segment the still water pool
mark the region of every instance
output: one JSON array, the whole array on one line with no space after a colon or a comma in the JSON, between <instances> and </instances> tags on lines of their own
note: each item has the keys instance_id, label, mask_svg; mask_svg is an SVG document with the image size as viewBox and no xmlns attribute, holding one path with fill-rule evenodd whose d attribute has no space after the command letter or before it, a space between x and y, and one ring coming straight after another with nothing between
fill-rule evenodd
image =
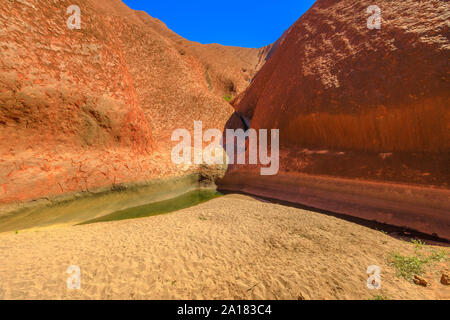
<instances>
[{"instance_id":1,"label":"still water pool","mask_svg":"<svg viewBox=\"0 0 450 320\"><path fill-rule=\"evenodd\" d=\"M222 195L215 190L201 189L188 192L180 196L167 200L152 203L119 211L97 218L80 223L80 225L85 224L130 219L140 218L158 215L168 213L186 208L191 207L215 198L216 198Z\"/></svg>"}]
</instances>

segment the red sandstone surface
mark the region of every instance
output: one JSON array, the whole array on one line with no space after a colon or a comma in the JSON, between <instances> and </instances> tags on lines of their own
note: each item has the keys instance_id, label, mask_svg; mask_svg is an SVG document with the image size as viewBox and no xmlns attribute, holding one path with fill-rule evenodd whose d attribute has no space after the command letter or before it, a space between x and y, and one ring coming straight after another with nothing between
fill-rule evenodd
<instances>
[{"instance_id":1,"label":"red sandstone surface","mask_svg":"<svg viewBox=\"0 0 450 320\"><path fill-rule=\"evenodd\" d=\"M408 227L450 238L450 94L448 61L450 56L449 27L449 6L447 1L393 1L319 0L284 35L270 59L261 69L248 89L232 102L238 113L251 121L252 128L261 129L280 128L280 173L273 177L259 177L259 170L253 166L233 166L221 184L222 189L242 190L256 194L305 204L333 211ZM382 16L381 29L367 29L367 7L375 4L380 7ZM429 208L426 212L406 195L415 194L413 185L422 190L422 196L429 201ZM350 195L358 195L366 189L374 189L367 201L363 197L350 199ZM398 186L397 198L389 199L386 195ZM336 177L350 179L338 186L333 182ZM328 183L317 189L316 181L329 178ZM310 188L299 182L307 174ZM375 181L356 184L351 179L361 181ZM440 203L435 207L431 206L432 201Z\"/></svg>"},{"instance_id":2,"label":"red sandstone surface","mask_svg":"<svg viewBox=\"0 0 450 320\"><path fill-rule=\"evenodd\" d=\"M87 191L129 182L144 182L156 178L186 174L183 170L170 162L170 135L175 128L192 128L194 120L202 120L206 128L222 128L233 112L232 107L222 98L226 94L236 95L245 89L258 69L265 62L266 50L227 47L216 45L203 45L186 40L173 33L160 21L145 13L131 10L119 0L81 0L76 3L81 8L81 30L69 30L65 23L69 15L65 12L74 1L26 0L5 0L0 7L0 204L8 204L81 191Z\"/></svg>"}]
</instances>

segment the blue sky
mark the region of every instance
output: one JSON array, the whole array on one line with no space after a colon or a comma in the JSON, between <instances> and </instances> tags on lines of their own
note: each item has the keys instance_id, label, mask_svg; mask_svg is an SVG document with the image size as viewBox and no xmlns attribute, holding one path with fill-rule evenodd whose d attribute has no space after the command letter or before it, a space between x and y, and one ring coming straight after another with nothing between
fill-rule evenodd
<instances>
[{"instance_id":1,"label":"blue sky","mask_svg":"<svg viewBox=\"0 0 450 320\"><path fill-rule=\"evenodd\" d=\"M152 16L161 20L172 30L185 38L202 43L218 43L226 45L258 48L274 42L305 12L311 7L315 0L246 0L239 1L233 0L223 1L211 0L207 1L201 0L188 1L174 0L123 0L131 9L144 10Z\"/></svg>"}]
</instances>

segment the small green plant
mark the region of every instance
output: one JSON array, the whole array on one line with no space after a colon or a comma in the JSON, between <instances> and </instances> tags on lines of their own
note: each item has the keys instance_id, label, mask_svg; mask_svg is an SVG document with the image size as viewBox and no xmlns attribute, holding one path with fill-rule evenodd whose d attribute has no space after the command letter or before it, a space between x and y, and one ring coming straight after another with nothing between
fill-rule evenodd
<instances>
[{"instance_id":1,"label":"small green plant","mask_svg":"<svg viewBox=\"0 0 450 320\"><path fill-rule=\"evenodd\" d=\"M15 230L15 234L18 234L18 230Z\"/></svg>"},{"instance_id":2,"label":"small green plant","mask_svg":"<svg viewBox=\"0 0 450 320\"><path fill-rule=\"evenodd\" d=\"M410 241L412 242L412 243L416 245L416 247L420 247L421 248L427 244L419 239L414 239Z\"/></svg>"},{"instance_id":3,"label":"small green plant","mask_svg":"<svg viewBox=\"0 0 450 320\"><path fill-rule=\"evenodd\" d=\"M419 239L414 239L410 241L415 245L415 250L417 254L422 248L423 250L423 247L427 244Z\"/></svg>"},{"instance_id":4,"label":"small green plant","mask_svg":"<svg viewBox=\"0 0 450 320\"><path fill-rule=\"evenodd\" d=\"M394 267L397 271L397 275L404 278L409 281L412 281L415 275L422 275L424 272L424 267L430 263L443 261L447 259L447 254L444 250L438 251L432 249L430 255L425 255L420 252L416 243L415 253L417 254L414 256L404 256L399 254L393 253L390 254L389 259L390 265ZM419 248L423 248L423 243L419 243Z\"/></svg>"},{"instance_id":5,"label":"small green plant","mask_svg":"<svg viewBox=\"0 0 450 320\"><path fill-rule=\"evenodd\" d=\"M199 219L203 221L209 220L208 219L208 218L203 216L199 216Z\"/></svg>"},{"instance_id":6,"label":"small green plant","mask_svg":"<svg viewBox=\"0 0 450 320\"><path fill-rule=\"evenodd\" d=\"M397 272L397 276L402 277L409 281L413 280L414 275L422 275L424 271L424 266L427 262L426 260L420 257L414 256L409 257L398 254L390 254L390 264L395 268Z\"/></svg>"},{"instance_id":7,"label":"small green plant","mask_svg":"<svg viewBox=\"0 0 450 320\"><path fill-rule=\"evenodd\" d=\"M233 98L233 96L231 94L227 94L223 97L225 101L230 102Z\"/></svg>"},{"instance_id":8,"label":"small green plant","mask_svg":"<svg viewBox=\"0 0 450 320\"><path fill-rule=\"evenodd\" d=\"M434 261L438 262L447 261L448 259L447 254L444 250L438 251L437 251L433 249L430 258L429 256L430 261Z\"/></svg>"}]
</instances>

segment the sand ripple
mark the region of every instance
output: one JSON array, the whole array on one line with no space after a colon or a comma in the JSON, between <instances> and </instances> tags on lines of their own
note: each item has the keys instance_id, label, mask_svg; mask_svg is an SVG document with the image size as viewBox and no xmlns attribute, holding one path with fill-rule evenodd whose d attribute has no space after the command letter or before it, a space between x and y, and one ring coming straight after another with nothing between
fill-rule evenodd
<instances>
[{"instance_id":1,"label":"sand ripple","mask_svg":"<svg viewBox=\"0 0 450 320\"><path fill-rule=\"evenodd\" d=\"M382 269L382 294L397 299L450 299L450 289L440 284L438 271L430 275L431 287L423 288L396 277L393 269L387 265L386 258L390 250L409 255L415 251L413 245L387 236L380 232L329 216L300 209L260 202L248 197L237 195L228 195L191 208L165 215L147 218L44 230L4 234L0 235L0 298L7 299L297 299L300 295L307 299L367 299L379 293L366 288L366 270L369 265L379 265ZM81 267L81 290L68 290L66 284L66 268L72 264Z\"/></svg>"}]
</instances>

